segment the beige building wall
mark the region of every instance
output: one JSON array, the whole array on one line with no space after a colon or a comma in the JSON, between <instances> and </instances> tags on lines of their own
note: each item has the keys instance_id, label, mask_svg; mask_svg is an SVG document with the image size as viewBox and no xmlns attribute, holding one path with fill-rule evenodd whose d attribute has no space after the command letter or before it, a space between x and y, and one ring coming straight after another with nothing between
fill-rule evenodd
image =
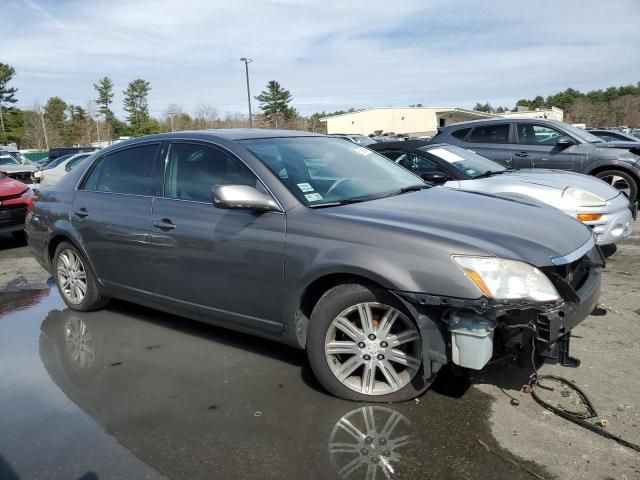
<instances>
[{"instance_id":1,"label":"beige building wall","mask_svg":"<svg viewBox=\"0 0 640 480\"><path fill-rule=\"evenodd\" d=\"M378 130L400 134L427 134L436 130L437 126L436 111L430 108L377 108L330 117L326 118L327 133L347 133L367 135L371 134Z\"/></svg>"}]
</instances>

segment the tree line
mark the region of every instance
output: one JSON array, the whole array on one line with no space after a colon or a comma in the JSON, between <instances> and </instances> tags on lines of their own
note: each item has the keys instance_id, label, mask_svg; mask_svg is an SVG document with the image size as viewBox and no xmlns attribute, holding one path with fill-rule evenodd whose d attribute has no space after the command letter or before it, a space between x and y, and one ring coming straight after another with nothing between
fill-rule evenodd
<instances>
[{"instance_id":1,"label":"tree line","mask_svg":"<svg viewBox=\"0 0 640 480\"><path fill-rule=\"evenodd\" d=\"M123 109L127 114L125 119L118 118L113 110L115 84L108 76L100 78L93 85L96 97L82 105L69 104L57 96L49 98L43 106L37 102L25 109L16 107L18 88L11 84L16 70L9 65L0 62L0 144L15 143L21 148L47 148L55 146L83 145L113 140L123 136L136 136L171 131L218 128L249 127L248 117L238 113L220 114L213 104L201 103L190 113L177 103L170 103L159 119L149 114L149 99L152 89L151 82L139 78L129 82L123 92ZM477 103L474 110L499 113L517 110L521 106L529 109L558 107L565 111L565 121L572 123L584 123L594 127L626 125L640 126L640 82L633 85L594 90L584 93L572 88L544 97L539 95L531 99L519 99L513 109L506 107L494 107L489 103ZM301 116L291 104L293 98L291 92L272 79L255 99L259 102L261 113L254 115L254 127L304 130L326 133L326 124L319 120L324 117L358 111L354 108L332 112L316 112L307 117ZM421 107L423 104L414 104L410 107Z\"/></svg>"},{"instance_id":2,"label":"tree line","mask_svg":"<svg viewBox=\"0 0 640 480\"><path fill-rule=\"evenodd\" d=\"M583 123L593 127L640 126L640 81L635 84L594 90L584 93L572 88L545 97L538 95L531 99L524 98L517 101L514 108L502 107L495 108L489 103L476 103L475 110L486 112L501 113L511 111L517 111L519 107L525 107L531 110L555 107L564 110L564 120L569 123Z\"/></svg>"},{"instance_id":3,"label":"tree line","mask_svg":"<svg viewBox=\"0 0 640 480\"><path fill-rule=\"evenodd\" d=\"M160 118L154 118L149 111L149 99L152 87L150 82L141 78L130 81L123 93L123 109L126 113L126 119L119 119L114 112L114 82L106 76L97 80L93 85L96 97L82 105L69 104L57 96L49 98L43 106L37 102L27 108L16 108L18 88L10 84L16 72L10 65L0 63L0 144L15 143L21 148L43 149L58 146L82 145L113 140L123 136L131 137L171 131L218 128L249 127L248 116L237 113L220 114L212 104L200 103L192 112L187 112L180 104L170 103ZM259 128L274 128L308 130L317 130L325 127L316 119L303 118L292 105L292 93L273 80L255 97L262 112L254 116L253 125Z\"/></svg>"}]
</instances>

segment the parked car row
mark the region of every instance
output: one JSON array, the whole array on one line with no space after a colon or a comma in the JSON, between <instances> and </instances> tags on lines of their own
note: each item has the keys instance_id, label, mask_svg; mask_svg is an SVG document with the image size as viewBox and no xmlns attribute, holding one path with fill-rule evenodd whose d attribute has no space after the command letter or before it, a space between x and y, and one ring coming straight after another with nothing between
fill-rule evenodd
<instances>
[{"instance_id":1,"label":"parked car row","mask_svg":"<svg viewBox=\"0 0 640 480\"><path fill-rule=\"evenodd\" d=\"M346 399L389 402L410 399L426 390L444 364L481 370L493 356L518 355L539 360L546 357L569 364L570 331L595 308L599 297L603 261L593 230L575 218L580 207L592 199L582 191L586 184L578 183L570 190L557 188L563 174L512 173L464 150L441 145L426 148L434 164L452 166L442 171L459 183L450 189L426 183L413 172L411 157L391 159L351 141L303 132L236 129L155 135L116 144L84 159L54 185L42 188L26 219L30 251L54 277L63 300L73 310L96 310L115 297L183 316L266 337L305 350L315 376L329 392ZM534 182L544 182L550 199L573 201L577 212L569 215L527 196L498 194L491 185L503 178L506 185L534 188ZM621 196L602 183L597 195L608 202ZM482 169L487 184L473 180Z\"/></svg>"},{"instance_id":2,"label":"parked car row","mask_svg":"<svg viewBox=\"0 0 640 480\"><path fill-rule=\"evenodd\" d=\"M640 149L635 144L625 145L618 143L608 143L586 131L558 121L538 119L519 119L500 119L480 120L455 124L441 128L430 142L437 143L445 143L472 150L477 153L508 167L558 169L593 175L603 180L626 194L631 202L636 202L640 183Z\"/></svg>"},{"instance_id":3,"label":"parked car row","mask_svg":"<svg viewBox=\"0 0 640 480\"><path fill-rule=\"evenodd\" d=\"M381 153L429 182L447 187L517 198L534 199L559 209L591 227L596 236L597 244L602 245L615 243L629 236L632 230L631 222L635 209L631 208L628 197L622 192L596 178L571 172L543 169L518 169L504 166L470 151L457 146L421 141L406 141L401 142L371 145L371 149Z\"/></svg>"}]
</instances>

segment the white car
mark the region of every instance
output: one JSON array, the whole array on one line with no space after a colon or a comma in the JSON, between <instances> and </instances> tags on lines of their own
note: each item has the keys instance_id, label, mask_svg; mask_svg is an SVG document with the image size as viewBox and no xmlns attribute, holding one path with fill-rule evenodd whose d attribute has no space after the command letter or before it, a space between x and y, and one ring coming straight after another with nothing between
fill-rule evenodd
<instances>
[{"instance_id":1,"label":"white car","mask_svg":"<svg viewBox=\"0 0 640 480\"><path fill-rule=\"evenodd\" d=\"M34 177L40 181L39 187L41 188L55 184L58 180L64 176L83 160L93 154L93 152L89 153L82 153L63 156L58 158L42 169L34 173Z\"/></svg>"},{"instance_id":2,"label":"white car","mask_svg":"<svg viewBox=\"0 0 640 480\"><path fill-rule=\"evenodd\" d=\"M530 198L554 207L584 223L592 229L599 245L613 244L629 236L632 232L631 220L637 212L635 204L631 206L626 195L600 179L590 176L568 171L537 169L509 169L487 158L460 147L444 144L429 144L419 141L375 145L370 147L428 181L445 187L472 191L514 198Z\"/></svg>"}]
</instances>

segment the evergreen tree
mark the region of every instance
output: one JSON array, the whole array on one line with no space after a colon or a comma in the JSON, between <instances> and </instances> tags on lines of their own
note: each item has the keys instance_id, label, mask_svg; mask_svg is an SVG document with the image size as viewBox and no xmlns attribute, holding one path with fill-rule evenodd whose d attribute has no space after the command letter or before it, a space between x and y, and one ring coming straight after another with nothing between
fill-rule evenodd
<instances>
[{"instance_id":1,"label":"evergreen tree","mask_svg":"<svg viewBox=\"0 0 640 480\"><path fill-rule=\"evenodd\" d=\"M0 63L0 144L6 139L6 132L4 115L4 111L7 105L10 109L13 104L17 102L15 95L17 88L7 86L15 74L15 69L8 64Z\"/></svg>"},{"instance_id":2,"label":"evergreen tree","mask_svg":"<svg viewBox=\"0 0 640 480\"><path fill-rule=\"evenodd\" d=\"M112 105L114 95L113 90L113 82L109 77L106 76L98 80L98 83L92 84L98 95L96 102L98 106L98 110L105 118L108 127L110 126L113 128L116 121L115 116L111 108L111 103Z\"/></svg>"},{"instance_id":3,"label":"evergreen tree","mask_svg":"<svg viewBox=\"0 0 640 480\"><path fill-rule=\"evenodd\" d=\"M277 81L273 80L268 82L266 89L254 98L260 102L260 107L264 114L266 120L271 124L277 125L279 120L289 120L293 118L297 115L297 111L288 104L293 100L290 91L284 89Z\"/></svg>"},{"instance_id":4,"label":"evergreen tree","mask_svg":"<svg viewBox=\"0 0 640 480\"><path fill-rule=\"evenodd\" d=\"M136 79L129 83L127 89L123 92L124 96L124 110L129 113L128 120L131 127L131 131L133 135L139 135L147 132L151 128L147 125L150 121L148 103L148 96L151 89L150 82L140 79Z\"/></svg>"}]
</instances>

